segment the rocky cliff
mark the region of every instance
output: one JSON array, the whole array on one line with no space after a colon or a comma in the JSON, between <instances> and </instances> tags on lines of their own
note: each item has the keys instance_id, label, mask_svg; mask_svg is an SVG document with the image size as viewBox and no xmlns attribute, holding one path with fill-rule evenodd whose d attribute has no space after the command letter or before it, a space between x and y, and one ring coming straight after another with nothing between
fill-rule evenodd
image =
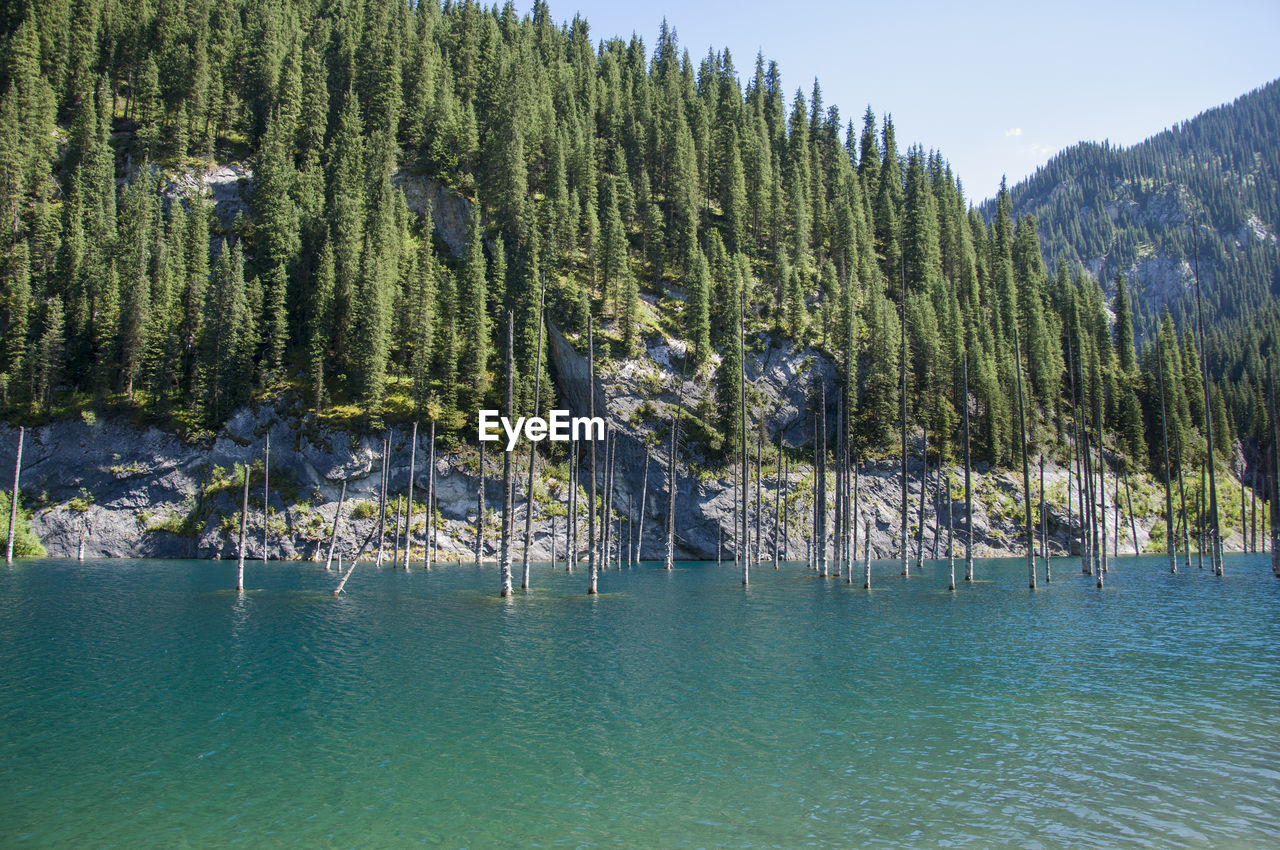
<instances>
[{"instance_id":1,"label":"rocky cliff","mask_svg":"<svg viewBox=\"0 0 1280 850\"><path fill-rule=\"evenodd\" d=\"M241 494L233 469L262 460L266 435L272 438L266 526L269 558L322 558L337 512L340 483L348 482L336 549L348 559L372 531L382 465L382 433L358 435L328 430L283 406L239 410L209 443L191 445L166 432L113 420L64 421L31 430L23 453L23 504L35 507L32 526L52 556L74 556L82 540L86 556L227 558L235 555ZM677 403L679 342L653 338L644 357L604 363L597 378L597 413L606 417L618 437L617 484L612 503L617 515L638 517L645 504L643 558L658 560L665 550L667 449L665 425ZM810 386L822 379L834 399L834 367L815 352L764 345L748 358L747 375L756 391L754 409L764 411L771 447L780 431L794 461L782 494L790 520L782 541L792 559L805 557L810 524L812 472L803 447L812 442L813 420L802 413ZM715 559L721 534L732 541L735 503L733 480L703 458L682 451L677 467L677 557ZM435 470L442 524L437 541L445 560L471 559L475 541L478 455L474 447L454 447L437 453ZM1021 487L1013 474L980 468L974 473L973 541L978 555L1014 554L1020 546ZM873 558L896 557L901 497L898 459L887 457L865 462L860 472L860 513L872 523L870 542ZM948 513L954 516L957 553L965 530L962 470L950 469L952 499L934 500L938 470L931 469L923 535L927 551L945 553ZM561 399L578 415L586 412L587 363L567 338L551 330L552 361ZM551 551L551 503L563 504L567 489L555 478L564 466L541 470L541 494L534 504L533 558L546 559ZM1051 551L1065 555L1071 521L1065 506L1067 470L1051 462L1045 471ZM1163 537L1162 500L1150 482L1133 482L1138 545ZM486 463L486 558L497 556L500 456L495 448ZM404 494L409 481L410 429L395 425L387 462L391 495ZM776 465L766 462L762 486L764 553L771 554L778 475ZM248 552L253 559L263 555L262 473L256 472L251 487ZM714 404L706 374L684 378L685 424ZM911 536L916 537L922 464L917 454L909 463ZM418 431L414 499L421 503L427 479L427 432ZM0 457L14 457L16 430L0 428ZM421 550L425 516L419 512L412 521L415 558ZM521 483L516 500L517 529L521 532L527 507ZM1126 505L1120 550L1132 551ZM564 553L564 521L557 520L557 552Z\"/></svg>"}]
</instances>

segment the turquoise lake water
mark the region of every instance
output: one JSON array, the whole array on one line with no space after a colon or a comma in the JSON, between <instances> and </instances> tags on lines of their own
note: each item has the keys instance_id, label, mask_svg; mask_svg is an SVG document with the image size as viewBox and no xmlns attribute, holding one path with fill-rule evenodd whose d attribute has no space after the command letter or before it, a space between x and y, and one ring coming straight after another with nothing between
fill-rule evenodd
<instances>
[{"instance_id":1,"label":"turquoise lake water","mask_svg":"<svg viewBox=\"0 0 1280 850\"><path fill-rule=\"evenodd\" d=\"M0 846L112 847L681 846L1280 846L1280 583L1260 556L1227 556L1224 579L1193 569L1171 577L1163 557L1121 558L1100 593L1073 560L1054 560L1054 583L1029 593L1022 559L978 561L979 582L948 594L943 563L903 580L895 563L877 562L872 592L809 573L800 563L756 570L747 590L732 567L687 564L672 573L646 567L603 574L599 598L584 595L586 576L535 567L533 593L500 600L496 567L452 566L407 574L360 564L340 600L329 595L338 578L313 564L247 564L248 594L234 593L235 562L27 560L0 574Z\"/></svg>"}]
</instances>

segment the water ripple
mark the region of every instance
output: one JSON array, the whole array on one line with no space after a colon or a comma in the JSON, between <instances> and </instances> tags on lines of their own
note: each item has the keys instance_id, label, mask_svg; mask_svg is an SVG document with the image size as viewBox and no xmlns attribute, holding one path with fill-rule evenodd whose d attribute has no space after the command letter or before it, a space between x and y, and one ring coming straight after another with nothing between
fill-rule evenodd
<instances>
[{"instance_id":1,"label":"water ripple","mask_svg":"<svg viewBox=\"0 0 1280 850\"><path fill-rule=\"evenodd\" d=\"M984 846L1187 847L1280 845L1280 749L1272 730L1280 705L1280 589L1264 557L1229 557L1226 578L1162 572L1159 558L1121 559L1104 592L1070 570L1032 594L1022 584L1024 561L982 561L983 582L946 593L943 563L904 580L891 562L877 564L872 593L808 573L798 564L757 572L745 590L731 567L609 572L596 599L584 595L584 577L538 567L533 592L498 600L496 570L465 565L415 573L360 568L339 600L329 595L336 578L309 564L249 565L249 593L234 593L234 564L172 561L24 562L0 578L0 844L113 846L234 844L510 846L625 844L637 846Z\"/></svg>"}]
</instances>

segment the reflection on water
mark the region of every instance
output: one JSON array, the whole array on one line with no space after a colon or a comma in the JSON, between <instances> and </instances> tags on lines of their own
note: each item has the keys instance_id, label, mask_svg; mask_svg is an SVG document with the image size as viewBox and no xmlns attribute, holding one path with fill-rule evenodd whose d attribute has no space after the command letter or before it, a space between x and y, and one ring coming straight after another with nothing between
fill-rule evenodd
<instances>
[{"instance_id":1,"label":"reflection on water","mask_svg":"<svg viewBox=\"0 0 1280 850\"><path fill-rule=\"evenodd\" d=\"M691 565L669 575L647 568L602 574L600 597L585 596L586 576L536 568L533 592L499 600L496 567L450 566L427 573L358 568L341 599L329 596L336 578L313 564L249 566L246 595L234 593L234 563L180 561L23 562L0 575L0 845L267 844L354 846L626 843L633 845L995 845L1274 846L1280 843L1280 746L1273 728L1280 711L1280 588L1263 556L1228 556L1223 580L1194 570L1174 576L1154 557L1119 559L1103 592L1061 560L1053 583L1029 593L1019 559L980 561L980 581L947 593L945 561L905 580L894 562L877 563L872 591L809 573L799 563L755 571L745 591L733 566Z\"/></svg>"}]
</instances>

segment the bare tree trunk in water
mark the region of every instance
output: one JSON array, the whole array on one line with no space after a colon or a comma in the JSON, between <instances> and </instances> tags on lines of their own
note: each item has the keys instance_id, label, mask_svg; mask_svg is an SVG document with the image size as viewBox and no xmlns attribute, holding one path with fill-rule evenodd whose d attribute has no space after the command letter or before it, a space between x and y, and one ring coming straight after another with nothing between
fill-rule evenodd
<instances>
[{"instance_id":1,"label":"bare tree trunk in water","mask_svg":"<svg viewBox=\"0 0 1280 850\"><path fill-rule=\"evenodd\" d=\"M569 454L569 511L567 520L566 571L572 573L576 562L578 550L578 518L579 478L580 474L577 441L571 436Z\"/></svg>"},{"instance_id":2,"label":"bare tree trunk in water","mask_svg":"<svg viewBox=\"0 0 1280 850\"><path fill-rule=\"evenodd\" d=\"M482 563L485 523L485 442L481 441L479 445L480 449L479 456L479 478L477 494L478 496L477 531L475 545L475 561L478 567Z\"/></svg>"},{"instance_id":3,"label":"bare tree trunk in water","mask_svg":"<svg viewBox=\"0 0 1280 850\"><path fill-rule=\"evenodd\" d=\"M1040 514L1041 536L1041 553L1045 563L1046 575L1045 579L1046 583L1051 583L1051 565L1047 535L1047 517L1046 512L1045 489L1044 458L1042 453L1039 458L1040 476Z\"/></svg>"},{"instance_id":4,"label":"bare tree trunk in water","mask_svg":"<svg viewBox=\"0 0 1280 850\"><path fill-rule=\"evenodd\" d=\"M410 548L413 514L413 504L412 500L414 485L418 424L416 420L412 427L409 475L407 487L407 503L404 530L404 552L403 567L406 572L410 570Z\"/></svg>"},{"instance_id":5,"label":"bare tree trunk in water","mask_svg":"<svg viewBox=\"0 0 1280 850\"><path fill-rule=\"evenodd\" d=\"M1027 451L1027 434L1022 383L1022 368L1020 354L1020 343L1018 330L1015 324L1014 331L1015 355L1015 366L1017 378L1019 429L1019 441L1021 454L1024 490L1024 499L1027 545L1028 577L1030 590L1037 588L1034 546L1034 531L1032 522Z\"/></svg>"},{"instance_id":6,"label":"bare tree trunk in water","mask_svg":"<svg viewBox=\"0 0 1280 850\"><path fill-rule=\"evenodd\" d=\"M532 524L534 505L534 480L537 442L530 439L529 465L526 498L526 515L522 561L522 589L527 590L530 586L529 552L532 540ZM544 323L545 289L545 276L540 285L538 340L535 352L535 374L533 415L540 415L540 388Z\"/></svg>"},{"instance_id":7,"label":"bare tree trunk in water","mask_svg":"<svg viewBox=\"0 0 1280 850\"><path fill-rule=\"evenodd\" d=\"M390 451L390 430L384 436L384 440L381 466L379 504L377 527L377 543L376 566L380 567L384 557L385 525L387 503L386 499L387 495L389 473L388 464L388 458Z\"/></svg>"},{"instance_id":8,"label":"bare tree trunk in water","mask_svg":"<svg viewBox=\"0 0 1280 850\"><path fill-rule=\"evenodd\" d=\"M588 541L588 595L595 595L598 591L598 567L596 559L595 538L596 490L596 461L595 440L591 439L589 450L589 480ZM589 417L595 417L595 397L594 388L595 376L593 319L588 316L589 404Z\"/></svg>"},{"instance_id":9,"label":"bare tree trunk in water","mask_svg":"<svg viewBox=\"0 0 1280 850\"><path fill-rule=\"evenodd\" d=\"M1162 341L1157 334L1158 385L1161 399L1161 416L1165 502L1166 547L1169 555L1170 570L1171 574L1177 574L1176 553L1176 540L1174 534L1171 475L1166 404L1166 395L1164 379L1164 355Z\"/></svg>"},{"instance_id":10,"label":"bare tree trunk in water","mask_svg":"<svg viewBox=\"0 0 1280 850\"><path fill-rule=\"evenodd\" d=\"M929 467L927 457L927 422L922 425L922 470L920 490L920 498L918 506L917 550L916 571L922 570L924 557L925 506Z\"/></svg>"},{"instance_id":11,"label":"bare tree trunk in water","mask_svg":"<svg viewBox=\"0 0 1280 850\"><path fill-rule=\"evenodd\" d=\"M950 487L950 467L945 474L945 486L948 521L947 526L947 555L949 566L949 590L953 591L956 589L955 570L954 543L953 502Z\"/></svg>"},{"instance_id":12,"label":"bare tree trunk in water","mask_svg":"<svg viewBox=\"0 0 1280 850\"><path fill-rule=\"evenodd\" d=\"M270 446L270 434L268 430L265 436L264 455L264 483L263 536L262 560L264 565L268 559L268 524L269 502L269 468Z\"/></svg>"},{"instance_id":13,"label":"bare tree trunk in water","mask_svg":"<svg viewBox=\"0 0 1280 850\"><path fill-rule=\"evenodd\" d=\"M782 450L783 442L782 427L778 429L778 453L775 496L774 527L773 558L775 570L780 569L780 537L782 525L782 517L781 513L782 503L781 499L783 483L783 454Z\"/></svg>"},{"instance_id":14,"label":"bare tree trunk in water","mask_svg":"<svg viewBox=\"0 0 1280 850\"><path fill-rule=\"evenodd\" d=\"M512 564L511 549L514 521L512 514L514 503L512 457L512 451L503 451L503 507L501 531L500 578L500 595L505 598L512 594L512 579L511 568ZM505 415L514 421L514 319L513 312L509 311L507 316L508 324L506 365L507 369L506 384Z\"/></svg>"},{"instance_id":15,"label":"bare tree trunk in water","mask_svg":"<svg viewBox=\"0 0 1280 850\"><path fill-rule=\"evenodd\" d=\"M426 517L424 541L424 570L431 570L433 552L436 536L436 517L434 508L435 490L435 422L433 418L430 426L429 447L428 480L426 507Z\"/></svg>"},{"instance_id":16,"label":"bare tree trunk in water","mask_svg":"<svg viewBox=\"0 0 1280 850\"><path fill-rule=\"evenodd\" d=\"M670 441L668 472L668 498L666 532L666 548L664 568L668 570L673 569L674 557L675 525L677 485L677 472L676 461L679 427L683 406L684 370L687 366L687 359L686 364L682 369L678 390L677 409L672 419Z\"/></svg>"},{"instance_id":17,"label":"bare tree trunk in water","mask_svg":"<svg viewBox=\"0 0 1280 850\"><path fill-rule=\"evenodd\" d=\"M326 571L330 571L333 560L335 542L341 517L342 508L345 497L345 492L348 480L344 478L341 483L339 499L335 513L328 546L325 567Z\"/></svg>"},{"instance_id":18,"label":"bare tree trunk in water","mask_svg":"<svg viewBox=\"0 0 1280 850\"><path fill-rule=\"evenodd\" d=\"M870 589L871 584L870 534L871 528L871 522L867 519L864 523L864 589Z\"/></svg>"},{"instance_id":19,"label":"bare tree trunk in water","mask_svg":"<svg viewBox=\"0 0 1280 850\"><path fill-rule=\"evenodd\" d=\"M11 498L9 523L6 547L6 565L11 566L13 562L17 514L20 495L20 485L21 463L25 433L25 427L20 425L16 453L15 468Z\"/></svg>"},{"instance_id":20,"label":"bare tree trunk in water","mask_svg":"<svg viewBox=\"0 0 1280 850\"><path fill-rule=\"evenodd\" d=\"M239 547L236 591L244 591L244 567L246 552L246 537L248 504L249 482L251 466L247 461L244 468L244 478L243 493L239 540ZM15 498L17 489L15 486Z\"/></svg>"},{"instance_id":21,"label":"bare tree trunk in water","mask_svg":"<svg viewBox=\"0 0 1280 850\"><path fill-rule=\"evenodd\" d=\"M906 377L907 339L905 300L906 302L905 258L901 269L900 308L901 348L900 355L901 429L901 522L900 536L901 556L901 574L909 577L908 544L908 465L907 442L907 381Z\"/></svg>"},{"instance_id":22,"label":"bare tree trunk in water","mask_svg":"<svg viewBox=\"0 0 1280 850\"><path fill-rule=\"evenodd\" d=\"M399 565L399 550L401 506L401 498L397 493L396 498L395 512L393 526L393 549L391 561L393 569Z\"/></svg>"},{"instance_id":23,"label":"bare tree trunk in water","mask_svg":"<svg viewBox=\"0 0 1280 850\"><path fill-rule=\"evenodd\" d=\"M972 506L971 471L969 415L969 392L967 366L967 350L962 359L963 382L964 386L963 399L963 426L966 534L965 557L965 581L974 581Z\"/></svg>"},{"instance_id":24,"label":"bare tree trunk in water","mask_svg":"<svg viewBox=\"0 0 1280 850\"><path fill-rule=\"evenodd\" d=\"M635 560L638 565L643 562L643 534L648 491L649 487L649 473L650 455L647 443L645 449L645 461L642 476L642 489L639 520L636 538Z\"/></svg>"}]
</instances>

